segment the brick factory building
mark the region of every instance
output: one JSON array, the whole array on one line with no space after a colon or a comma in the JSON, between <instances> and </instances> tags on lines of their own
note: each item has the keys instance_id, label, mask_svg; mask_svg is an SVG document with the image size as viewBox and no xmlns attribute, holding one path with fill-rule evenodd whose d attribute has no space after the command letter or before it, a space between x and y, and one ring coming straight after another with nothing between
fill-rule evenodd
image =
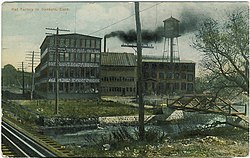
<instances>
[{"instance_id":1,"label":"brick factory building","mask_svg":"<svg viewBox=\"0 0 250 158\"><path fill-rule=\"evenodd\" d=\"M143 63L142 61L143 69L143 83L144 93L147 95L157 95L176 94L174 95L190 94L194 93L195 77L195 63L191 61L187 61L179 60L181 61L176 61L172 63L159 57L143 57Z\"/></svg>"},{"instance_id":2,"label":"brick factory building","mask_svg":"<svg viewBox=\"0 0 250 158\"><path fill-rule=\"evenodd\" d=\"M101 38L79 34L73 33L75 34L64 34L58 35L58 44L59 78L59 97L65 99L72 99L95 98L100 97L99 93L100 83L100 62L101 42ZM56 91L55 79L56 75L56 59L55 52L56 48L55 41L55 35L46 36L40 47L41 55L41 59L40 63L36 68L35 88L37 93L44 97L48 99L54 99Z\"/></svg>"},{"instance_id":3,"label":"brick factory building","mask_svg":"<svg viewBox=\"0 0 250 158\"><path fill-rule=\"evenodd\" d=\"M136 57L134 54L130 53L113 53L110 52L106 53L102 53L101 60L101 95L104 96L135 96L137 91L136 84L137 80L136 67Z\"/></svg>"}]
</instances>

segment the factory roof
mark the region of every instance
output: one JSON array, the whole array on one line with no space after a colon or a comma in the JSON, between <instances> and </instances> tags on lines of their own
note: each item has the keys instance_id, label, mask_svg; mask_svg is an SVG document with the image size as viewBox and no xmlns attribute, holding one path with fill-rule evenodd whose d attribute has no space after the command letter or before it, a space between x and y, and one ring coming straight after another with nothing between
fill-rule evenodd
<instances>
[{"instance_id":1,"label":"factory roof","mask_svg":"<svg viewBox=\"0 0 250 158\"><path fill-rule=\"evenodd\" d=\"M109 52L107 53L100 53L102 54L101 59L101 65L110 66L134 66L138 65L136 63L136 56L132 53L121 53L113 52Z\"/></svg>"},{"instance_id":2,"label":"factory roof","mask_svg":"<svg viewBox=\"0 0 250 158\"><path fill-rule=\"evenodd\" d=\"M103 39L99 37L97 37L86 35L75 33L71 33L69 34L60 34L56 36L61 37L68 37L72 38L79 37L83 37L93 39L93 38L98 39ZM55 36L55 34L51 34L53 35L47 35L43 41L40 47L41 49L42 47L48 40L50 38Z\"/></svg>"}]
</instances>

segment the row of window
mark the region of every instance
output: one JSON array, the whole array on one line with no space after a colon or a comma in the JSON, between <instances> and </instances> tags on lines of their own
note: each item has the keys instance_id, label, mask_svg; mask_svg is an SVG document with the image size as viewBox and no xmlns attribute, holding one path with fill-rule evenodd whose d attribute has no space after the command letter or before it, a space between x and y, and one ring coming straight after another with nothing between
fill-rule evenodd
<instances>
[{"instance_id":1,"label":"row of window","mask_svg":"<svg viewBox=\"0 0 250 158\"><path fill-rule=\"evenodd\" d=\"M74 53L64 52L60 52L59 54L58 52L58 57L59 61L64 62L64 61L67 62L69 61L74 62L98 62L99 64L100 60L100 54L94 53ZM50 52L49 55L49 61L56 61L56 56L55 52Z\"/></svg>"},{"instance_id":2,"label":"row of window","mask_svg":"<svg viewBox=\"0 0 250 158\"><path fill-rule=\"evenodd\" d=\"M98 72L99 69L94 67L73 67L75 68L69 67L59 67L58 74L60 79L61 78L98 78L99 75ZM53 78L56 76L56 69L54 68L49 68L48 73L48 77Z\"/></svg>"},{"instance_id":3,"label":"row of window","mask_svg":"<svg viewBox=\"0 0 250 158\"><path fill-rule=\"evenodd\" d=\"M64 93L98 93L98 84L94 83L66 83L68 82L62 83L60 81L59 86L59 92ZM49 87L48 87L49 92L50 92L54 93L56 89L55 84L56 83L49 83Z\"/></svg>"},{"instance_id":4,"label":"row of window","mask_svg":"<svg viewBox=\"0 0 250 158\"><path fill-rule=\"evenodd\" d=\"M72 38L68 39L70 38L59 38L58 41L58 46L60 47L64 47L81 48L95 48L99 49L101 46L101 40L99 39L81 39L77 38L79 39ZM55 40L56 39L52 38L51 37L49 45L51 46L55 46Z\"/></svg>"},{"instance_id":5,"label":"row of window","mask_svg":"<svg viewBox=\"0 0 250 158\"><path fill-rule=\"evenodd\" d=\"M169 72L165 73L161 72L159 74L159 79L173 79L178 80L180 79L190 81L194 81L194 76L193 74L179 73L175 73Z\"/></svg>"},{"instance_id":6,"label":"row of window","mask_svg":"<svg viewBox=\"0 0 250 158\"><path fill-rule=\"evenodd\" d=\"M132 92L135 93L136 91L135 87L101 87L101 89L103 93L108 92L119 92L125 94L129 92L132 93Z\"/></svg>"},{"instance_id":7,"label":"row of window","mask_svg":"<svg viewBox=\"0 0 250 158\"><path fill-rule=\"evenodd\" d=\"M180 73L166 72L168 73L160 72L158 74L158 78L163 80L164 79L173 79L178 80L180 79L190 81L194 81L194 75L192 74ZM153 78L157 78L157 73L154 71L150 72L152 73L148 72L144 72L143 75L143 76L145 79L148 78L152 77Z\"/></svg>"},{"instance_id":8,"label":"row of window","mask_svg":"<svg viewBox=\"0 0 250 158\"><path fill-rule=\"evenodd\" d=\"M176 90L176 91L180 90L185 91L193 91L193 83L160 83L159 86L159 90L162 91L162 90L165 91L172 91L170 90L174 91Z\"/></svg>"},{"instance_id":9,"label":"row of window","mask_svg":"<svg viewBox=\"0 0 250 158\"><path fill-rule=\"evenodd\" d=\"M162 63L156 64L158 63L144 63L143 65L143 69L147 70L150 69L155 69L153 70L160 69L174 70L178 71L180 70L183 71L194 71L195 67L195 65L193 64L186 64L176 63L172 64L168 63L166 64Z\"/></svg>"},{"instance_id":10,"label":"row of window","mask_svg":"<svg viewBox=\"0 0 250 158\"><path fill-rule=\"evenodd\" d=\"M118 82L134 82L135 80L135 78L133 77L120 77L122 76L118 77L111 76L109 77L105 77L101 78L101 81L111 82L115 82L113 81Z\"/></svg>"}]
</instances>

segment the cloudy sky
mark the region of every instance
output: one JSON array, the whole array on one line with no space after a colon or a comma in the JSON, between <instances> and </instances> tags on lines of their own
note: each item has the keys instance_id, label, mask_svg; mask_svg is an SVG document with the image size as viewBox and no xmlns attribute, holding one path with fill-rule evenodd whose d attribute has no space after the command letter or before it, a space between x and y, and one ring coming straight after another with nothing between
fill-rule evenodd
<instances>
[{"instance_id":1,"label":"cloudy sky","mask_svg":"<svg viewBox=\"0 0 250 158\"><path fill-rule=\"evenodd\" d=\"M18 68L18 63L25 61L27 51L33 51L40 52L39 48L46 35L45 32L53 32L45 30L46 27L54 28L58 27L64 29L69 29L72 33L76 32L82 34L100 37L102 38L107 34L113 31L128 31L135 28L134 7L134 3L128 2L94 2L90 3L86 2L65 2L61 3L58 1L56 2L6 2L2 4L2 45L1 65L2 67L7 64L11 64ZM230 12L237 9L248 9L248 2L169 2L163 1L161 2L140 2L141 18L142 29L147 30L154 30L158 27L163 25L163 21L171 16L175 17L182 22L185 21L187 24L190 20L189 30L187 29L178 40L179 52L181 59L186 60L192 60L199 63L201 53L198 52L191 47L197 25L199 21L210 17L220 21L225 20ZM115 37L107 39L107 47L110 52L127 52L134 53L134 49L121 47L122 41ZM148 55L163 55L163 42L153 42L154 48L152 49L143 49L143 54Z\"/></svg>"}]
</instances>

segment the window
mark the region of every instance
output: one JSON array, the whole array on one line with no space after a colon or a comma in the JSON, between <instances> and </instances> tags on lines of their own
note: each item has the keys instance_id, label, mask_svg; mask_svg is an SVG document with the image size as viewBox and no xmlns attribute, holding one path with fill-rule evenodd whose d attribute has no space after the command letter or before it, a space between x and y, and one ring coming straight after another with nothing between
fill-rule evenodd
<instances>
[{"instance_id":1,"label":"window","mask_svg":"<svg viewBox=\"0 0 250 158\"><path fill-rule=\"evenodd\" d=\"M164 79L164 73L159 73L159 77L160 79Z\"/></svg>"},{"instance_id":2,"label":"window","mask_svg":"<svg viewBox=\"0 0 250 158\"><path fill-rule=\"evenodd\" d=\"M69 83L64 83L64 89L67 94L69 90L68 87Z\"/></svg>"},{"instance_id":3,"label":"window","mask_svg":"<svg viewBox=\"0 0 250 158\"><path fill-rule=\"evenodd\" d=\"M61 91L62 93L63 89L63 83L61 81L59 84L59 91Z\"/></svg>"},{"instance_id":4,"label":"window","mask_svg":"<svg viewBox=\"0 0 250 158\"><path fill-rule=\"evenodd\" d=\"M86 45L85 41L86 43L85 39L82 39L81 42L81 47L84 48L86 47Z\"/></svg>"},{"instance_id":5,"label":"window","mask_svg":"<svg viewBox=\"0 0 250 158\"><path fill-rule=\"evenodd\" d=\"M175 79L179 79L180 78L180 74L179 73L175 73Z\"/></svg>"},{"instance_id":6,"label":"window","mask_svg":"<svg viewBox=\"0 0 250 158\"><path fill-rule=\"evenodd\" d=\"M179 64L177 62L175 65L175 70L179 70L180 68Z\"/></svg>"},{"instance_id":7,"label":"window","mask_svg":"<svg viewBox=\"0 0 250 158\"><path fill-rule=\"evenodd\" d=\"M59 77L62 78L64 77L64 69L65 68L61 67L59 69Z\"/></svg>"},{"instance_id":8,"label":"window","mask_svg":"<svg viewBox=\"0 0 250 158\"><path fill-rule=\"evenodd\" d=\"M81 72L79 73L81 73L81 77L84 78L85 76L84 72L85 72L84 68L81 68Z\"/></svg>"},{"instance_id":9,"label":"window","mask_svg":"<svg viewBox=\"0 0 250 158\"><path fill-rule=\"evenodd\" d=\"M181 90L186 90L186 83L181 83Z\"/></svg>"},{"instance_id":10,"label":"window","mask_svg":"<svg viewBox=\"0 0 250 158\"><path fill-rule=\"evenodd\" d=\"M174 88L175 90L179 90L179 83L174 83Z\"/></svg>"},{"instance_id":11,"label":"window","mask_svg":"<svg viewBox=\"0 0 250 158\"><path fill-rule=\"evenodd\" d=\"M85 62L85 53L81 53L81 61L84 62Z\"/></svg>"},{"instance_id":12,"label":"window","mask_svg":"<svg viewBox=\"0 0 250 158\"><path fill-rule=\"evenodd\" d=\"M188 83L187 86L187 91L193 91L193 84L192 83Z\"/></svg>"},{"instance_id":13,"label":"window","mask_svg":"<svg viewBox=\"0 0 250 158\"><path fill-rule=\"evenodd\" d=\"M90 48L90 40L88 38L86 41L86 48Z\"/></svg>"},{"instance_id":14,"label":"window","mask_svg":"<svg viewBox=\"0 0 250 158\"><path fill-rule=\"evenodd\" d=\"M164 83L160 83L159 82L158 87L161 92L164 91L165 87Z\"/></svg>"},{"instance_id":15,"label":"window","mask_svg":"<svg viewBox=\"0 0 250 158\"><path fill-rule=\"evenodd\" d=\"M49 55L49 61L55 61L55 52L50 52Z\"/></svg>"},{"instance_id":16,"label":"window","mask_svg":"<svg viewBox=\"0 0 250 158\"><path fill-rule=\"evenodd\" d=\"M71 68L70 71L70 77L76 77L74 75L75 71L74 68Z\"/></svg>"},{"instance_id":17,"label":"window","mask_svg":"<svg viewBox=\"0 0 250 158\"><path fill-rule=\"evenodd\" d=\"M49 41L49 46L54 46L54 38L52 36Z\"/></svg>"},{"instance_id":18,"label":"window","mask_svg":"<svg viewBox=\"0 0 250 158\"><path fill-rule=\"evenodd\" d=\"M95 54L91 54L91 62L95 62Z\"/></svg>"},{"instance_id":19,"label":"window","mask_svg":"<svg viewBox=\"0 0 250 158\"><path fill-rule=\"evenodd\" d=\"M160 63L159 66L160 69L163 69L164 68L164 64L162 63Z\"/></svg>"},{"instance_id":20,"label":"window","mask_svg":"<svg viewBox=\"0 0 250 158\"><path fill-rule=\"evenodd\" d=\"M193 81L193 74L188 74L187 80L189 81Z\"/></svg>"},{"instance_id":21,"label":"window","mask_svg":"<svg viewBox=\"0 0 250 158\"><path fill-rule=\"evenodd\" d=\"M99 49L100 47L100 40L96 40L96 48Z\"/></svg>"},{"instance_id":22,"label":"window","mask_svg":"<svg viewBox=\"0 0 250 158\"><path fill-rule=\"evenodd\" d=\"M90 76L90 72L91 74L90 70L91 71L89 67L86 67L86 78L89 78Z\"/></svg>"},{"instance_id":23,"label":"window","mask_svg":"<svg viewBox=\"0 0 250 158\"><path fill-rule=\"evenodd\" d=\"M59 44L60 47L64 47L64 43L65 39L61 38Z\"/></svg>"},{"instance_id":24,"label":"window","mask_svg":"<svg viewBox=\"0 0 250 158\"><path fill-rule=\"evenodd\" d=\"M75 61L75 53L70 53L70 61Z\"/></svg>"},{"instance_id":25,"label":"window","mask_svg":"<svg viewBox=\"0 0 250 158\"><path fill-rule=\"evenodd\" d=\"M182 70L185 71L187 71L188 67L186 64L183 64L182 66Z\"/></svg>"},{"instance_id":26,"label":"window","mask_svg":"<svg viewBox=\"0 0 250 158\"><path fill-rule=\"evenodd\" d=\"M150 76L151 75L147 72L144 72L143 74L145 78L149 78Z\"/></svg>"},{"instance_id":27,"label":"window","mask_svg":"<svg viewBox=\"0 0 250 158\"><path fill-rule=\"evenodd\" d=\"M73 92L74 90L74 83L70 83L70 92Z\"/></svg>"},{"instance_id":28,"label":"window","mask_svg":"<svg viewBox=\"0 0 250 158\"><path fill-rule=\"evenodd\" d=\"M169 91L170 91L170 87L171 89L170 84L171 83L166 83L166 90Z\"/></svg>"},{"instance_id":29,"label":"window","mask_svg":"<svg viewBox=\"0 0 250 158\"><path fill-rule=\"evenodd\" d=\"M170 72L168 73L167 74L167 79L172 79L172 73Z\"/></svg>"},{"instance_id":30,"label":"window","mask_svg":"<svg viewBox=\"0 0 250 158\"><path fill-rule=\"evenodd\" d=\"M189 64L188 67L188 71L191 72L195 69L194 68L193 65Z\"/></svg>"},{"instance_id":31,"label":"window","mask_svg":"<svg viewBox=\"0 0 250 158\"><path fill-rule=\"evenodd\" d=\"M154 78L158 77L157 76L157 73L156 72L152 72L151 76Z\"/></svg>"},{"instance_id":32,"label":"window","mask_svg":"<svg viewBox=\"0 0 250 158\"><path fill-rule=\"evenodd\" d=\"M67 66L65 69L65 77L68 78L69 76L69 72L70 70Z\"/></svg>"},{"instance_id":33,"label":"window","mask_svg":"<svg viewBox=\"0 0 250 158\"><path fill-rule=\"evenodd\" d=\"M81 61L81 54L80 53L76 53L76 60L74 61Z\"/></svg>"},{"instance_id":34,"label":"window","mask_svg":"<svg viewBox=\"0 0 250 158\"><path fill-rule=\"evenodd\" d=\"M75 39L71 39L70 42L70 47L75 47Z\"/></svg>"},{"instance_id":35,"label":"window","mask_svg":"<svg viewBox=\"0 0 250 158\"><path fill-rule=\"evenodd\" d=\"M80 46L80 39L76 39L76 47L79 48Z\"/></svg>"},{"instance_id":36,"label":"window","mask_svg":"<svg viewBox=\"0 0 250 158\"><path fill-rule=\"evenodd\" d=\"M59 60L60 61L64 61L64 53L59 53L59 57L60 55Z\"/></svg>"},{"instance_id":37,"label":"window","mask_svg":"<svg viewBox=\"0 0 250 158\"><path fill-rule=\"evenodd\" d=\"M95 42L95 40L91 40L91 48L95 48L96 47Z\"/></svg>"},{"instance_id":38,"label":"window","mask_svg":"<svg viewBox=\"0 0 250 158\"><path fill-rule=\"evenodd\" d=\"M65 61L69 61L69 53L67 51L65 54Z\"/></svg>"},{"instance_id":39,"label":"window","mask_svg":"<svg viewBox=\"0 0 250 158\"><path fill-rule=\"evenodd\" d=\"M91 73L91 77L95 77L96 75L96 68L91 68L91 72L89 73Z\"/></svg>"},{"instance_id":40,"label":"window","mask_svg":"<svg viewBox=\"0 0 250 158\"><path fill-rule=\"evenodd\" d=\"M80 77L81 69L80 67L76 67L75 69L76 69L75 73L75 77L79 78Z\"/></svg>"},{"instance_id":41,"label":"window","mask_svg":"<svg viewBox=\"0 0 250 158\"><path fill-rule=\"evenodd\" d=\"M186 79L186 74L184 73L181 74L181 79Z\"/></svg>"},{"instance_id":42,"label":"window","mask_svg":"<svg viewBox=\"0 0 250 158\"><path fill-rule=\"evenodd\" d=\"M100 62L100 54L96 54L96 58L95 62Z\"/></svg>"},{"instance_id":43,"label":"window","mask_svg":"<svg viewBox=\"0 0 250 158\"><path fill-rule=\"evenodd\" d=\"M86 57L85 61L88 62L90 62L90 53L86 53Z\"/></svg>"},{"instance_id":44,"label":"window","mask_svg":"<svg viewBox=\"0 0 250 158\"><path fill-rule=\"evenodd\" d=\"M70 41L69 39L66 39L65 44L66 47L69 47Z\"/></svg>"},{"instance_id":45,"label":"window","mask_svg":"<svg viewBox=\"0 0 250 158\"><path fill-rule=\"evenodd\" d=\"M54 69L53 68L49 68L48 73L49 71L49 75L48 76L52 78L54 77Z\"/></svg>"},{"instance_id":46,"label":"window","mask_svg":"<svg viewBox=\"0 0 250 158\"><path fill-rule=\"evenodd\" d=\"M80 88L80 84L79 83L75 83L75 92L78 93L79 93Z\"/></svg>"},{"instance_id":47,"label":"window","mask_svg":"<svg viewBox=\"0 0 250 158\"><path fill-rule=\"evenodd\" d=\"M157 64L152 64L152 69L155 70L157 68Z\"/></svg>"}]
</instances>

